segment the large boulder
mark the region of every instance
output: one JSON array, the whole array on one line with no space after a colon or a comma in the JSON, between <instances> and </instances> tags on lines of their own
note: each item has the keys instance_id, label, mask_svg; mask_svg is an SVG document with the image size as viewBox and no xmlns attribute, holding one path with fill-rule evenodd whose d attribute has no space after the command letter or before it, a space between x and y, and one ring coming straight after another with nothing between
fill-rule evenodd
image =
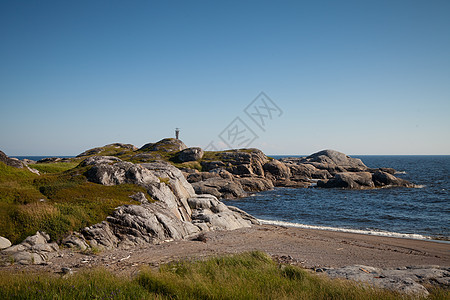
<instances>
[{"instance_id":1,"label":"large boulder","mask_svg":"<svg viewBox=\"0 0 450 300\"><path fill-rule=\"evenodd\" d=\"M106 221L83 229L82 233L91 246L100 248L113 249L111 248L121 247L125 248L148 243L157 243L169 240L179 240L196 234L201 230L189 222L182 221L170 212L165 203L156 202L156 203L140 205L125 205L117 208L111 216L107 217Z\"/></svg>"},{"instance_id":2,"label":"large boulder","mask_svg":"<svg viewBox=\"0 0 450 300\"><path fill-rule=\"evenodd\" d=\"M50 243L50 236L44 232L38 231L35 235L27 237L24 241L19 244L10 247L3 250L1 254L8 255L16 263L27 265L30 264L42 264L47 262L51 258L56 256L59 249L59 246L55 243Z\"/></svg>"},{"instance_id":3,"label":"large boulder","mask_svg":"<svg viewBox=\"0 0 450 300\"><path fill-rule=\"evenodd\" d=\"M202 158L204 154L204 152L201 148L197 147L191 147L193 148L188 148L183 150L179 152L178 157L178 158L181 162L196 161Z\"/></svg>"},{"instance_id":4,"label":"large boulder","mask_svg":"<svg viewBox=\"0 0 450 300\"><path fill-rule=\"evenodd\" d=\"M155 183L159 183L160 181L153 173L140 165L136 165L129 162L120 161L113 164L107 163L100 160L100 162L94 165L86 172L86 176L89 181L109 186L127 183L145 186Z\"/></svg>"},{"instance_id":5,"label":"large boulder","mask_svg":"<svg viewBox=\"0 0 450 300\"><path fill-rule=\"evenodd\" d=\"M291 175L290 170L285 164L277 160L272 160L272 161L265 163L263 166L265 172L265 176L273 180L284 180L289 179L290 175Z\"/></svg>"},{"instance_id":6,"label":"large boulder","mask_svg":"<svg viewBox=\"0 0 450 300\"><path fill-rule=\"evenodd\" d=\"M192 186L186 179L181 171L177 168L166 162L160 161L161 162L148 163L140 164L145 168L151 172L158 177L161 182L167 184L174 196L175 197L176 205L182 220L186 221L190 221L190 217L191 213L189 206L186 200L191 197L195 196L195 192ZM155 185L153 185L153 191L154 189Z\"/></svg>"},{"instance_id":7,"label":"large boulder","mask_svg":"<svg viewBox=\"0 0 450 300\"><path fill-rule=\"evenodd\" d=\"M264 172L263 165L269 161L266 155L261 151L257 149L241 149L237 150L231 150L219 153L215 155L213 159L209 160L204 160L201 164L204 171L209 171L218 168L223 168L235 175L251 175L253 174L263 176Z\"/></svg>"},{"instance_id":8,"label":"large boulder","mask_svg":"<svg viewBox=\"0 0 450 300\"><path fill-rule=\"evenodd\" d=\"M170 187L174 193L177 197L182 199L186 199L195 195L194 189L192 187L186 179L183 174L179 169L168 163L163 161L158 161L160 162L146 163L141 164L141 166L152 172L156 176L162 180L167 179Z\"/></svg>"},{"instance_id":9,"label":"large boulder","mask_svg":"<svg viewBox=\"0 0 450 300\"><path fill-rule=\"evenodd\" d=\"M167 138L155 143L150 143L146 144L139 149L141 151L149 152L150 151L173 152L177 152L186 149L187 147L181 140L172 138Z\"/></svg>"},{"instance_id":10,"label":"large boulder","mask_svg":"<svg viewBox=\"0 0 450 300\"><path fill-rule=\"evenodd\" d=\"M7 165L12 167L19 168L23 168L23 164L20 160L13 158L8 157L4 152L0 151L0 162L2 162Z\"/></svg>"},{"instance_id":11,"label":"large boulder","mask_svg":"<svg viewBox=\"0 0 450 300\"><path fill-rule=\"evenodd\" d=\"M0 236L0 250L10 247L12 245L10 241L7 238Z\"/></svg>"},{"instance_id":12,"label":"large boulder","mask_svg":"<svg viewBox=\"0 0 450 300\"><path fill-rule=\"evenodd\" d=\"M217 200L217 198L211 195L200 195L188 199L188 202L193 212L192 217L192 223L205 230L232 230L245 227L251 227L252 222L242 217L241 213L231 210L221 202Z\"/></svg>"}]
</instances>

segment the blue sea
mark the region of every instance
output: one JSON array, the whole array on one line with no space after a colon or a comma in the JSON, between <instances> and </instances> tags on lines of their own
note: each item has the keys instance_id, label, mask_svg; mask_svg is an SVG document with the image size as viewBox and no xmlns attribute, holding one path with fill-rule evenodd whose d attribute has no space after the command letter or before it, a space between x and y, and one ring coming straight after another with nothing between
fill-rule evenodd
<instances>
[{"instance_id":1,"label":"blue sea","mask_svg":"<svg viewBox=\"0 0 450 300\"><path fill-rule=\"evenodd\" d=\"M421 188L395 188L364 190L327 189L311 188L300 189L284 188L277 188L241 199L224 201L226 204L238 207L260 219L263 223L297 227L351 232L367 234L422 239L431 239L450 240L450 156L352 156L360 159L369 167L391 167L400 172L397 176L418 184ZM272 156L278 158L281 156Z\"/></svg>"},{"instance_id":2,"label":"blue sea","mask_svg":"<svg viewBox=\"0 0 450 300\"><path fill-rule=\"evenodd\" d=\"M19 160L28 159L36 161L46 158L56 157L63 158L71 158L75 156L10 156L19 159Z\"/></svg>"},{"instance_id":3,"label":"blue sea","mask_svg":"<svg viewBox=\"0 0 450 300\"><path fill-rule=\"evenodd\" d=\"M263 223L295 227L341 231L376 235L423 239L429 239L450 240L450 156L352 156L360 159L370 168L391 167L400 172L395 175L417 184L421 188L394 188L367 190L354 190L307 188L301 189L277 188L240 199L223 201L228 205L236 206L258 218ZM50 156L15 156L20 159L26 158L36 160ZM271 156L278 159L282 156Z\"/></svg>"}]
</instances>

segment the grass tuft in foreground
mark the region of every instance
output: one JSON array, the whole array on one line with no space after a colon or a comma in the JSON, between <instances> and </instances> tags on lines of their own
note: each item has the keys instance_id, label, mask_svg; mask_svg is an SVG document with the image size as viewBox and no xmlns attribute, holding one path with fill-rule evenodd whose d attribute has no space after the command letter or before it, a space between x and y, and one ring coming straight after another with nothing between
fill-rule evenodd
<instances>
[{"instance_id":1,"label":"grass tuft in foreground","mask_svg":"<svg viewBox=\"0 0 450 300\"><path fill-rule=\"evenodd\" d=\"M302 269L292 266L279 265L272 261L266 254L259 252L251 252L238 255L212 258L205 261L183 261L170 263L161 267L158 271L147 269L143 270L133 279L116 276L105 270L84 271L69 277L62 277L55 275L8 274L0 272L0 299L410 299L410 297L389 291L376 289L343 280L333 280L310 273ZM431 289L431 299L448 299L450 293L445 289Z\"/></svg>"}]
</instances>

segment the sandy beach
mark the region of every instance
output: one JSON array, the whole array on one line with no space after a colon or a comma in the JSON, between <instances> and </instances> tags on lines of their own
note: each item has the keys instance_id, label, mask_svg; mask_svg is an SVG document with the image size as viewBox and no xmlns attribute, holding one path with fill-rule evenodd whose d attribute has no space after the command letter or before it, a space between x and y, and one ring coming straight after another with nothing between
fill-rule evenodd
<instances>
[{"instance_id":1,"label":"sandy beach","mask_svg":"<svg viewBox=\"0 0 450 300\"><path fill-rule=\"evenodd\" d=\"M28 266L12 265L2 269L53 272L59 272L64 267L70 268L75 271L86 268L102 267L124 275L129 275L134 273L144 266L157 267L161 264L180 259L199 259L216 255L237 253L256 250L263 251L283 262L294 264L307 268L332 267L340 267L358 264L383 268L391 268L411 266L422 266L437 265L443 267L450 267L450 244L433 241L396 238L317 230L304 229L269 225L260 225L232 231L216 231L206 233L202 241L192 240L170 241L157 245L151 245L127 249L105 250L95 254L85 254L66 249L62 251L62 255L51 260L50 265Z\"/></svg>"}]
</instances>

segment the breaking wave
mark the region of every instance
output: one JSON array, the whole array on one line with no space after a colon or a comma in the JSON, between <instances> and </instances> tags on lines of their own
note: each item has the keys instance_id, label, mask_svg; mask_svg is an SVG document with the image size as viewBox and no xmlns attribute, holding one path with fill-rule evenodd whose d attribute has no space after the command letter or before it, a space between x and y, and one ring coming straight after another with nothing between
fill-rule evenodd
<instances>
[{"instance_id":1,"label":"breaking wave","mask_svg":"<svg viewBox=\"0 0 450 300\"><path fill-rule=\"evenodd\" d=\"M298 223L294 223L282 221L277 221L257 219L263 224L292 227L307 229L323 230L330 231L351 233L369 235L381 236L388 237L403 238L423 240L431 240L433 237L416 234L411 234L392 232L376 230L366 229L367 230L359 229L341 228L337 227L319 226L302 224Z\"/></svg>"}]
</instances>

